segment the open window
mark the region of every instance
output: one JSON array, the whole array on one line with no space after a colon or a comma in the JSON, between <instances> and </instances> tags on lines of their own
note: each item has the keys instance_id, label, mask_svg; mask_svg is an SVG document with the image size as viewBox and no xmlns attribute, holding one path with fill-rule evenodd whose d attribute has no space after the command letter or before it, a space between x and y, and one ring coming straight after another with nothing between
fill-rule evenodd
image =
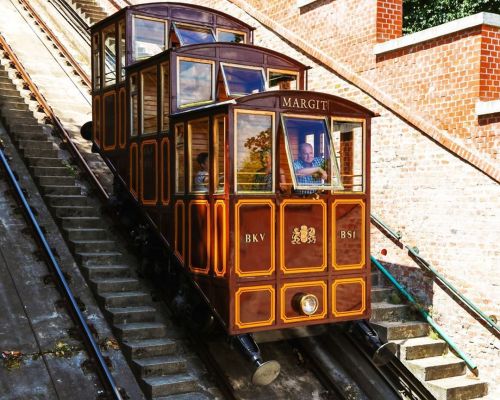
<instances>
[{"instance_id":1,"label":"open window","mask_svg":"<svg viewBox=\"0 0 500 400\"><path fill-rule=\"evenodd\" d=\"M123 81L125 78L126 55L126 40L125 21L121 20L118 24L118 32L119 54L119 81Z\"/></svg>"},{"instance_id":2,"label":"open window","mask_svg":"<svg viewBox=\"0 0 500 400\"><path fill-rule=\"evenodd\" d=\"M157 93L158 89L157 80L157 67L152 67L141 72L141 85L142 91L141 102L142 134L152 134L157 133L158 124L157 123L157 115L158 97Z\"/></svg>"},{"instance_id":3,"label":"open window","mask_svg":"<svg viewBox=\"0 0 500 400\"><path fill-rule=\"evenodd\" d=\"M268 69L268 84L269 90L298 90L298 79L299 75L298 72L280 70Z\"/></svg>"},{"instance_id":4,"label":"open window","mask_svg":"<svg viewBox=\"0 0 500 400\"><path fill-rule=\"evenodd\" d=\"M166 132L169 130L169 125L170 103L170 76L169 72L170 68L168 63L163 63L165 64L161 64L161 100L162 104L161 109L161 131Z\"/></svg>"},{"instance_id":5,"label":"open window","mask_svg":"<svg viewBox=\"0 0 500 400\"><path fill-rule=\"evenodd\" d=\"M226 150L226 134L225 115L215 116L213 124L214 128L214 165L215 187L215 193L224 193L225 189L225 172Z\"/></svg>"},{"instance_id":6,"label":"open window","mask_svg":"<svg viewBox=\"0 0 500 400\"><path fill-rule=\"evenodd\" d=\"M116 38L115 25L113 24L102 31L103 39L104 71L104 86L108 86L116 84L116 71L117 59Z\"/></svg>"},{"instance_id":7,"label":"open window","mask_svg":"<svg viewBox=\"0 0 500 400\"><path fill-rule=\"evenodd\" d=\"M217 39L219 42L240 43L246 43L246 33L244 32L226 29L221 28L217 28Z\"/></svg>"},{"instance_id":8,"label":"open window","mask_svg":"<svg viewBox=\"0 0 500 400\"><path fill-rule=\"evenodd\" d=\"M209 140L209 118L204 118L191 121L188 122L188 134L189 138L188 147L190 151L189 158L189 191L192 193L208 193L209 189L210 167Z\"/></svg>"},{"instance_id":9,"label":"open window","mask_svg":"<svg viewBox=\"0 0 500 400\"><path fill-rule=\"evenodd\" d=\"M92 52L93 74L93 89L98 91L101 87L101 56L99 34L95 34L92 39Z\"/></svg>"},{"instance_id":10,"label":"open window","mask_svg":"<svg viewBox=\"0 0 500 400\"><path fill-rule=\"evenodd\" d=\"M285 136L285 142L290 169L294 187L297 192L306 194L313 193L318 190L324 190L343 189L340 181L336 157L333 151L326 119L321 118L285 115L282 118L283 129Z\"/></svg>"},{"instance_id":11,"label":"open window","mask_svg":"<svg viewBox=\"0 0 500 400\"><path fill-rule=\"evenodd\" d=\"M226 93L230 96L242 96L265 91L265 80L264 73L262 68L228 64L221 63L221 68L226 89Z\"/></svg>"},{"instance_id":12,"label":"open window","mask_svg":"<svg viewBox=\"0 0 500 400\"><path fill-rule=\"evenodd\" d=\"M274 156L274 113L270 112L265 112L241 110L235 110L235 187L237 193L252 193L256 194L273 192L275 179Z\"/></svg>"},{"instance_id":13,"label":"open window","mask_svg":"<svg viewBox=\"0 0 500 400\"><path fill-rule=\"evenodd\" d=\"M129 77L130 99L130 107L131 111L130 116L131 120L130 127L130 134L132 138L138 135L139 128L138 111L138 94L139 96L138 89L138 74L134 74Z\"/></svg>"},{"instance_id":14,"label":"open window","mask_svg":"<svg viewBox=\"0 0 500 400\"><path fill-rule=\"evenodd\" d=\"M176 173L175 186L175 192L178 194L183 194L185 190L185 177L184 170L185 172L184 159L184 124L180 123L175 125L175 169Z\"/></svg>"},{"instance_id":15,"label":"open window","mask_svg":"<svg viewBox=\"0 0 500 400\"><path fill-rule=\"evenodd\" d=\"M345 191L354 192L362 192L365 190L364 183L364 156L363 152L364 144L364 121L360 120L356 121L352 120L344 121L336 119L332 121L332 137L336 153L336 157L338 162L341 181Z\"/></svg>"},{"instance_id":16,"label":"open window","mask_svg":"<svg viewBox=\"0 0 500 400\"><path fill-rule=\"evenodd\" d=\"M214 75L215 63L210 60L202 60L178 57L178 74L177 97L177 103L179 108L197 106L213 102L215 98L214 89Z\"/></svg>"},{"instance_id":17,"label":"open window","mask_svg":"<svg viewBox=\"0 0 500 400\"><path fill-rule=\"evenodd\" d=\"M206 27L198 26L176 23L172 23L176 35L182 46L195 44L210 43L215 43L215 36L211 28Z\"/></svg>"},{"instance_id":18,"label":"open window","mask_svg":"<svg viewBox=\"0 0 500 400\"><path fill-rule=\"evenodd\" d=\"M167 22L166 20L146 18L145 17L133 16L133 57L134 61L140 60L148 58L165 50L166 48L166 35L167 27L166 29Z\"/></svg>"}]
</instances>

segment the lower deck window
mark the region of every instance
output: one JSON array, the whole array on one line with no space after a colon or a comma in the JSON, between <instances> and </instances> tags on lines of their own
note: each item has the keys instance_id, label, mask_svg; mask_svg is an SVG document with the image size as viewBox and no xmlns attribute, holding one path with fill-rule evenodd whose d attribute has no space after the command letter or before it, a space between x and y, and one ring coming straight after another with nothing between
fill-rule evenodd
<instances>
[{"instance_id":1,"label":"lower deck window","mask_svg":"<svg viewBox=\"0 0 500 400\"><path fill-rule=\"evenodd\" d=\"M189 180L190 184L190 192L197 193L208 193L209 189L210 166L209 155L209 121L207 117L203 119L188 122L189 148L191 151L189 162L189 168L190 176Z\"/></svg>"}]
</instances>

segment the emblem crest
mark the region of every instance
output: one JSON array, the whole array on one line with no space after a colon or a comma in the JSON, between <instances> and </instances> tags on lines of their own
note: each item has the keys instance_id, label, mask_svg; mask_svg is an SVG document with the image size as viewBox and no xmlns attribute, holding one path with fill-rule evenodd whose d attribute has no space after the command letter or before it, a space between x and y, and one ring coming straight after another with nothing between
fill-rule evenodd
<instances>
[{"instance_id":1,"label":"emblem crest","mask_svg":"<svg viewBox=\"0 0 500 400\"><path fill-rule=\"evenodd\" d=\"M300 228L298 227L293 228L291 243L294 244L301 244L316 243L315 228L305 225L301 225Z\"/></svg>"}]
</instances>

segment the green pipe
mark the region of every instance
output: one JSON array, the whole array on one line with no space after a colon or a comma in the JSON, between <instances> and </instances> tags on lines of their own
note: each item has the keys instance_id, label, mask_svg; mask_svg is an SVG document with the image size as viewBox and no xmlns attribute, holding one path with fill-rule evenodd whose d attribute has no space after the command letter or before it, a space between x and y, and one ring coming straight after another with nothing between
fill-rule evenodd
<instances>
[{"instance_id":1,"label":"green pipe","mask_svg":"<svg viewBox=\"0 0 500 400\"><path fill-rule=\"evenodd\" d=\"M401 237L402 239L402 234L399 232L395 232L391 229L377 217L373 214L371 214L371 219L375 221L378 225L382 226L395 240L400 241Z\"/></svg>"},{"instance_id":2,"label":"green pipe","mask_svg":"<svg viewBox=\"0 0 500 400\"><path fill-rule=\"evenodd\" d=\"M478 369L476 365L469 359L443 331L435 322L425 310L417 303L413 297L380 263L379 261L372 256L370 256L371 260L377 267L391 282L395 286L416 308L422 315L425 319L439 335L464 361L473 374L477 376L478 374Z\"/></svg>"}]
</instances>

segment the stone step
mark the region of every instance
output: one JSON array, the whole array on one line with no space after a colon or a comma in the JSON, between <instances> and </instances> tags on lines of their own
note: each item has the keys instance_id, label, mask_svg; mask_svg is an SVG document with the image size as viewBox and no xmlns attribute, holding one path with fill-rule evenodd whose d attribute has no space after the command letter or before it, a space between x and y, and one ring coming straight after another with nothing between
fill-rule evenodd
<instances>
[{"instance_id":1,"label":"stone step","mask_svg":"<svg viewBox=\"0 0 500 400\"><path fill-rule=\"evenodd\" d=\"M54 206L53 209L57 217L96 217L99 215L99 211L94 207L87 206L85 207L80 206L76 207L68 206ZM79 189L81 188L76 187ZM76 194L78 193L73 193Z\"/></svg>"},{"instance_id":2,"label":"stone step","mask_svg":"<svg viewBox=\"0 0 500 400\"><path fill-rule=\"evenodd\" d=\"M153 399L157 400L213 400L214 396L209 396L203 393L197 392L188 392L188 393L169 395L171 396L162 396L158 397L158 396Z\"/></svg>"},{"instance_id":3,"label":"stone step","mask_svg":"<svg viewBox=\"0 0 500 400\"><path fill-rule=\"evenodd\" d=\"M158 339L151 339L132 341L125 342L124 345L125 354L126 354L128 358L137 358L158 356L163 355L167 355L176 353L179 349L179 345L176 341L166 338L160 338Z\"/></svg>"},{"instance_id":4,"label":"stone step","mask_svg":"<svg viewBox=\"0 0 500 400\"><path fill-rule=\"evenodd\" d=\"M34 117L33 114L29 115L16 116L11 112L7 113L9 114L6 113L7 124L9 127L16 126L41 126L38 122ZM20 112L25 113L24 111L20 111ZM19 130L23 130L21 129L16 129Z\"/></svg>"},{"instance_id":5,"label":"stone step","mask_svg":"<svg viewBox=\"0 0 500 400\"><path fill-rule=\"evenodd\" d=\"M20 123L12 123L14 124L9 124L9 129L12 133L17 134L18 132L27 133L44 133L44 131L42 125L30 123L32 124Z\"/></svg>"},{"instance_id":6,"label":"stone step","mask_svg":"<svg viewBox=\"0 0 500 400\"><path fill-rule=\"evenodd\" d=\"M130 340L147 339L160 338L165 336L167 332L167 328L164 323L154 322L138 322L140 323L135 323L119 324L114 326L116 333L117 337L122 340Z\"/></svg>"},{"instance_id":7,"label":"stone step","mask_svg":"<svg viewBox=\"0 0 500 400\"><path fill-rule=\"evenodd\" d=\"M423 381L435 380L457 376L465 375L466 371L466 365L463 360L449 353L447 356L430 357L408 361L405 362L405 366L419 379Z\"/></svg>"},{"instance_id":8,"label":"stone step","mask_svg":"<svg viewBox=\"0 0 500 400\"><path fill-rule=\"evenodd\" d=\"M133 359L133 365L135 370L143 378L155 375L165 375L176 374L186 372L186 360L176 355L163 355L165 356L149 357L150 358Z\"/></svg>"},{"instance_id":9,"label":"stone step","mask_svg":"<svg viewBox=\"0 0 500 400\"><path fill-rule=\"evenodd\" d=\"M409 318L410 310L409 306L402 304L391 304L387 302L372 303L372 310L371 321L394 321L407 320L411 318Z\"/></svg>"},{"instance_id":10,"label":"stone step","mask_svg":"<svg viewBox=\"0 0 500 400\"><path fill-rule=\"evenodd\" d=\"M11 110L30 111L29 105L22 99L16 98L14 99L5 99L0 102L1 106L2 112L5 112Z\"/></svg>"},{"instance_id":11,"label":"stone step","mask_svg":"<svg viewBox=\"0 0 500 400\"><path fill-rule=\"evenodd\" d=\"M121 261L122 254L118 252L103 252L97 253L85 252L83 253L75 253L75 257L78 262L82 265L115 265Z\"/></svg>"},{"instance_id":12,"label":"stone step","mask_svg":"<svg viewBox=\"0 0 500 400\"><path fill-rule=\"evenodd\" d=\"M426 322L412 321L395 321L391 322L369 322L384 343L390 340L406 339L411 338L426 336L429 334L429 326Z\"/></svg>"},{"instance_id":13,"label":"stone step","mask_svg":"<svg viewBox=\"0 0 500 400\"><path fill-rule=\"evenodd\" d=\"M148 305L151 301L150 295L148 293L139 291L127 291L123 292L103 292L98 294L98 299L103 303L106 308L118 308L130 306L141 306Z\"/></svg>"},{"instance_id":14,"label":"stone step","mask_svg":"<svg viewBox=\"0 0 500 400\"><path fill-rule=\"evenodd\" d=\"M73 216L64 217L60 218L63 229L95 229L103 227L102 219L99 217L93 217Z\"/></svg>"},{"instance_id":15,"label":"stone step","mask_svg":"<svg viewBox=\"0 0 500 400\"><path fill-rule=\"evenodd\" d=\"M72 176L41 176L36 179L39 183L40 185L47 186L74 186L75 184L75 178Z\"/></svg>"},{"instance_id":16,"label":"stone step","mask_svg":"<svg viewBox=\"0 0 500 400\"><path fill-rule=\"evenodd\" d=\"M73 252L79 253L92 252L111 252L115 250L117 245L115 241L111 240L73 240L75 241L70 241L69 245Z\"/></svg>"},{"instance_id":17,"label":"stone step","mask_svg":"<svg viewBox=\"0 0 500 400\"><path fill-rule=\"evenodd\" d=\"M106 278L123 278L132 276L132 272L129 266L123 265L89 265L85 266L82 266L83 271L87 278L91 280L93 279Z\"/></svg>"},{"instance_id":18,"label":"stone step","mask_svg":"<svg viewBox=\"0 0 500 400\"><path fill-rule=\"evenodd\" d=\"M62 177L71 176L71 172L68 168L64 167L46 167L34 166L30 168L33 173L36 177L46 177L50 176L55 177Z\"/></svg>"},{"instance_id":19,"label":"stone step","mask_svg":"<svg viewBox=\"0 0 500 400\"><path fill-rule=\"evenodd\" d=\"M155 322L156 309L150 306L137 306L133 307L112 307L107 309L106 312L110 317L114 325L141 322Z\"/></svg>"},{"instance_id":20,"label":"stone step","mask_svg":"<svg viewBox=\"0 0 500 400\"><path fill-rule=\"evenodd\" d=\"M115 292L134 291L138 289L140 285L138 280L134 278L109 278L105 279L101 278L91 280L91 285L98 293L105 292Z\"/></svg>"},{"instance_id":21,"label":"stone step","mask_svg":"<svg viewBox=\"0 0 500 400\"><path fill-rule=\"evenodd\" d=\"M389 296L393 291L393 289L389 287L384 287L372 286L371 291L371 297L372 303L377 302L382 302L386 301L390 297Z\"/></svg>"},{"instance_id":22,"label":"stone step","mask_svg":"<svg viewBox=\"0 0 500 400\"><path fill-rule=\"evenodd\" d=\"M174 375L170 375L158 377L152 377L144 378L143 381L145 385L144 388L147 396L151 397L175 395L194 391L198 388L196 379L188 374L176 374Z\"/></svg>"},{"instance_id":23,"label":"stone step","mask_svg":"<svg viewBox=\"0 0 500 400\"><path fill-rule=\"evenodd\" d=\"M55 148L54 143L50 141L49 141L46 136L44 140L18 140L17 142L20 149L37 149L48 150L53 149Z\"/></svg>"},{"instance_id":24,"label":"stone step","mask_svg":"<svg viewBox=\"0 0 500 400\"><path fill-rule=\"evenodd\" d=\"M53 185L40 185L41 192L46 195L81 195L81 187L73 185L69 186ZM55 214L58 216L68 216L74 214ZM66 208L91 208L89 207L65 207ZM93 215L95 216L96 211L95 209ZM64 207L55 207L58 209Z\"/></svg>"},{"instance_id":25,"label":"stone step","mask_svg":"<svg viewBox=\"0 0 500 400\"><path fill-rule=\"evenodd\" d=\"M78 195L45 195L46 198L51 206L62 206L66 205L71 206L88 206L88 200L86 196Z\"/></svg>"},{"instance_id":26,"label":"stone step","mask_svg":"<svg viewBox=\"0 0 500 400\"><path fill-rule=\"evenodd\" d=\"M427 385L432 394L436 397L436 400L464 400L476 398L484 396L488 393L488 388L487 383L474 377L461 376L459 377L444 378L438 380L428 381Z\"/></svg>"},{"instance_id":27,"label":"stone step","mask_svg":"<svg viewBox=\"0 0 500 400\"><path fill-rule=\"evenodd\" d=\"M5 115L10 119L18 118L27 119L31 119L32 123L36 123L37 121L32 112L28 110L22 110L12 109L10 110L5 110Z\"/></svg>"},{"instance_id":28,"label":"stone step","mask_svg":"<svg viewBox=\"0 0 500 400\"><path fill-rule=\"evenodd\" d=\"M33 140L46 141L49 137L50 136L45 133L33 132L20 132L16 133L15 141L17 143L22 140Z\"/></svg>"},{"instance_id":29,"label":"stone step","mask_svg":"<svg viewBox=\"0 0 500 400\"><path fill-rule=\"evenodd\" d=\"M104 229L75 228L75 229L69 228L65 230L68 240L95 240L106 239L108 236L108 231Z\"/></svg>"},{"instance_id":30,"label":"stone step","mask_svg":"<svg viewBox=\"0 0 500 400\"><path fill-rule=\"evenodd\" d=\"M32 167L36 166L51 167L60 167L63 165L61 160L59 158L55 157L51 157L27 156L25 155L26 160L28 164Z\"/></svg>"},{"instance_id":31,"label":"stone step","mask_svg":"<svg viewBox=\"0 0 500 400\"><path fill-rule=\"evenodd\" d=\"M37 149L33 149L30 148L26 149L21 149L21 153L22 153L24 157L32 157L51 158L58 158L59 153L59 149L43 149L45 150Z\"/></svg>"},{"instance_id":32,"label":"stone step","mask_svg":"<svg viewBox=\"0 0 500 400\"><path fill-rule=\"evenodd\" d=\"M416 338L399 340L392 340L398 347L398 357L402 360L411 360L444 355L448 350L446 342L440 339L433 339L429 337L420 337Z\"/></svg>"}]
</instances>

